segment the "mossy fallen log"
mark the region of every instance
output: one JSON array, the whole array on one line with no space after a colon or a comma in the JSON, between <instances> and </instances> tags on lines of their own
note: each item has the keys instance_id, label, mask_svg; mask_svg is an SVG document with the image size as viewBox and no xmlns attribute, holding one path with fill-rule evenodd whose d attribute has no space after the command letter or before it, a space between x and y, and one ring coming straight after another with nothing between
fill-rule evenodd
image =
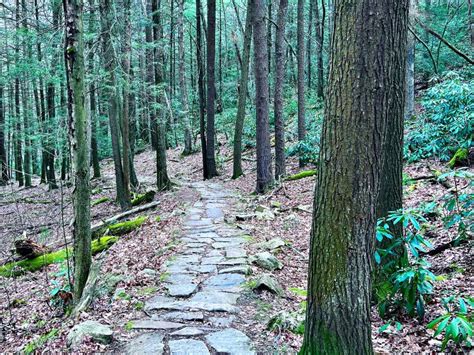
<instances>
[{"instance_id":1,"label":"mossy fallen log","mask_svg":"<svg viewBox=\"0 0 474 355\"><path fill-rule=\"evenodd\" d=\"M36 271L48 265L64 261L67 257L72 255L72 248L70 247L39 256L33 259L21 260L22 261L8 263L0 267L0 276L8 277L17 276L29 271L31 272ZM92 241L91 245L92 253L93 255L107 249L118 240L118 236L105 236Z\"/></svg>"},{"instance_id":2,"label":"mossy fallen log","mask_svg":"<svg viewBox=\"0 0 474 355\"><path fill-rule=\"evenodd\" d=\"M468 150L470 149L464 148L459 148L453 156L449 162L449 167L452 168L464 166L470 166L472 163L474 159L474 149Z\"/></svg>"},{"instance_id":3,"label":"mossy fallen log","mask_svg":"<svg viewBox=\"0 0 474 355\"><path fill-rule=\"evenodd\" d=\"M317 174L317 170L311 169L309 170L303 171L293 175L288 176L285 180L290 181L292 181L302 179L308 177L313 176Z\"/></svg>"},{"instance_id":4,"label":"mossy fallen log","mask_svg":"<svg viewBox=\"0 0 474 355\"><path fill-rule=\"evenodd\" d=\"M142 225L146 221L148 217L144 216L141 216L134 219L127 221L117 223L108 225L104 225L96 230L92 230L92 238L94 239L106 234L112 236L120 236L128 233L136 229Z\"/></svg>"},{"instance_id":5,"label":"mossy fallen log","mask_svg":"<svg viewBox=\"0 0 474 355\"><path fill-rule=\"evenodd\" d=\"M92 200L91 206L95 206L106 202L110 201L110 198L105 196L103 197L102 197L93 201Z\"/></svg>"},{"instance_id":6,"label":"mossy fallen log","mask_svg":"<svg viewBox=\"0 0 474 355\"><path fill-rule=\"evenodd\" d=\"M136 194L134 198L133 198L131 202L132 206L136 206L140 205L144 203L148 203L152 202L156 193L155 191L151 190L143 194Z\"/></svg>"}]
</instances>

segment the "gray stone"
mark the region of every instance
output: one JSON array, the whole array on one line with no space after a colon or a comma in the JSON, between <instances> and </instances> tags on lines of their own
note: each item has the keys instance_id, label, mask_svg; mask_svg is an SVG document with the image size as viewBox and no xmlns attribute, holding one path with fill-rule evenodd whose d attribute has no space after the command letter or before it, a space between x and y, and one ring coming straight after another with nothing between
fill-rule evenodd
<instances>
[{"instance_id":1,"label":"gray stone","mask_svg":"<svg viewBox=\"0 0 474 355\"><path fill-rule=\"evenodd\" d=\"M245 277L239 274L221 274L210 277L203 284L206 288L211 289L221 290L236 289L245 282Z\"/></svg>"},{"instance_id":2,"label":"gray stone","mask_svg":"<svg viewBox=\"0 0 474 355\"><path fill-rule=\"evenodd\" d=\"M201 232L197 233L194 233L189 235L189 237L195 238L196 240L203 239L211 239L218 238L219 236L217 233L213 232Z\"/></svg>"},{"instance_id":3,"label":"gray stone","mask_svg":"<svg viewBox=\"0 0 474 355\"><path fill-rule=\"evenodd\" d=\"M235 316L230 316L228 317L209 317L209 322L210 320L211 325L218 327L229 327L235 319Z\"/></svg>"},{"instance_id":4,"label":"gray stone","mask_svg":"<svg viewBox=\"0 0 474 355\"><path fill-rule=\"evenodd\" d=\"M170 284L166 285L166 287L170 296L177 297L188 297L196 291L197 287L197 285L192 283L184 283L182 284Z\"/></svg>"},{"instance_id":5,"label":"gray stone","mask_svg":"<svg viewBox=\"0 0 474 355\"><path fill-rule=\"evenodd\" d=\"M241 242L234 242L228 241L230 242L217 241L219 242L212 243L212 247L215 249L223 249L235 246L242 244Z\"/></svg>"},{"instance_id":6,"label":"gray stone","mask_svg":"<svg viewBox=\"0 0 474 355\"><path fill-rule=\"evenodd\" d=\"M175 264L194 264L199 263L200 259L201 259L200 255L178 255L172 262Z\"/></svg>"},{"instance_id":7,"label":"gray stone","mask_svg":"<svg viewBox=\"0 0 474 355\"><path fill-rule=\"evenodd\" d=\"M185 225L189 227L205 227L212 226L212 220L210 219L202 219L200 220L189 220L185 222Z\"/></svg>"},{"instance_id":8,"label":"gray stone","mask_svg":"<svg viewBox=\"0 0 474 355\"><path fill-rule=\"evenodd\" d=\"M274 250L282 247L286 245L284 241L280 238L275 238L261 244L262 247L268 250Z\"/></svg>"},{"instance_id":9,"label":"gray stone","mask_svg":"<svg viewBox=\"0 0 474 355\"><path fill-rule=\"evenodd\" d=\"M157 271L152 269L147 268L140 271L139 275L140 274L148 278L155 278L157 275Z\"/></svg>"},{"instance_id":10,"label":"gray stone","mask_svg":"<svg viewBox=\"0 0 474 355\"><path fill-rule=\"evenodd\" d=\"M232 267L226 268L219 270L219 274L233 273L247 275L251 275L252 273L252 269L248 266L236 266Z\"/></svg>"},{"instance_id":11,"label":"gray stone","mask_svg":"<svg viewBox=\"0 0 474 355\"><path fill-rule=\"evenodd\" d=\"M198 266L194 266L189 269L193 271L193 272L204 273L215 273L217 272L217 268L216 265L200 265Z\"/></svg>"},{"instance_id":12,"label":"gray stone","mask_svg":"<svg viewBox=\"0 0 474 355\"><path fill-rule=\"evenodd\" d=\"M171 273L166 277L164 281L167 283L177 284L190 283L194 280L194 276L189 274L183 274L175 273Z\"/></svg>"},{"instance_id":13,"label":"gray stone","mask_svg":"<svg viewBox=\"0 0 474 355\"><path fill-rule=\"evenodd\" d=\"M268 274L264 274L259 276L256 280L256 284L253 288L254 290L258 290L265 289L271 291L271 292L276 294L279 296L283 296L284 292L283 288L281 286L275 278Z\"/></svg>"},{"instance_id":14,"label":"gray stone","mask_svg":"<svg viewBox=\"0 0 474 355\"><path fill-rule=\"evenodd\" d=\"M211 251L207 253L207 255L208 257L223 256L222 252L218 250L211 250Z\"/></svg>"},{"instance_id":15,"label":"gray stone","mask_svg":"<svg viewBox=\"0 0 474 355\"><path fill-rule=\"evenodd\" d=\"M169 342L170 354L173 355L205 355L210 354L209 351L204 342L192 339L183 339L179 340L173 340Z\"/></svg>"},{"instance_id":16,"label":"gray stone","mask_svg":"<svg viewBox=\"0 0 474 355\"><path fill-rule=\"evenodd\" d=\"M195 294L190 300L192 302L199 302L213 304L235 304L240 295L236 294L218 291L214 291L201 291Z\"/></svg>"},{"instance_id":17,"label":"gray stone","mask_svg":"<svg viewBox=\"0 0 474 355\"><path fill-rule=\"evenodd\" d=\"M68 346L74 347L80 344L86 335L90 337L95 341L105 344L109 344L112 340L113 332L111 328L96 321L89 320L78 324L73 327L69 333L67 337L67 342Z\"/></svg>"},{"instance_id":18,"label":"gray stone","mask_svg":"<svg viewBox=\"0 0 474 355\"><path fill-rule=\"evenodd\" d=\"M242 258L247 256L247 251L241 248L229 248L227 249L226 250L226 254L227 258Z\"/></svg>"},{"instance_id":19,"label":"gray stone","mask_svg":"<svg viewBox=\"0 0 474 355\"><path fill-rule=\"evenodd\" d=\"M185 247L190 248L202 248L206 247L206 243L194 242L193 243L189 243L185 244Z\"/></svg>"},{"instance_id":20,"label":"gray stone","mask_svg":"<svg viewBox=\"0 0 474 355\"><path fill-rule=\"evenodd\" d=\"M206 212L207 216L207 217L212 218L220 218L224 216L224 214L221 208L213 207L209 208L208 208Z\"/></svg>"},{"instance_id":21,"label":"gray stone","mask_svg":"<svg viewBox=\"0 0 474 355\"><path fill-rule=\"evenodd\" d=\"M148 333L142 334L132 340L126 347L125 352L128 355L156 354L160 355L164 353L163 335L154 331L153 333Z\"/></svg>"},{"instance_id":22,"label":"gray stone","mask_svg":"<svg viewBox=\"0 0 474 355\"><path fill-rule=\"evenodd\" d=\"M175 310L179 311L194 310L201 310L213 312L221 312L238 313L240 308L227 304L212 304L199 302L183 301L177 301L172 298L159 295L154 297L145 303L145 311L159 310L163 309L168 310Z\"/></svg>"},{"instance_id":23,"label":"gray stone","mask_svg":"<svg viewBox=\"0 0 474 355\"><path fill-rule=\"evenodd\" d=\"M211 304L209 303L195 302L189 302L187 303L183 303L184 310L185 309L197 309L212 312L223 312L234 313L239 313L240 309L237 307L227 304L219 304L215 303Z\"/></svg>"},{"instance_id":24,"label":"gray stone","mask_svg":"<svg viewBox=\"0 0 474 355\"><path fill-rule=\"evenodd\" d=\"M165 266L163 269L164 271L168 273L183 274L193 274L193 272L188 269L193 267L193 265L189 265L175 264L177 265L173 265Z\"/></svg>"},{"instance_id":25,"label":"gray stone","mask_svg":"<svg viewBox=\"0 0 474 355\"><path fill-rule=\"evenodd\" d=\"M246 258L232 258L223 261L218 264L221 265L228 265L232 266L237 265L243 265L247 263L247 262Z\"/></svg>"},{"instance_id":26,"label":"gray stone","mask_svg":"<svg viewBox=\"0 0 474 355\"><path fill-rule=\"evenodd\" d=\"M132 329L152 329L159 330L176 329L184 327L186 325L180 323L165 321L149 319L145 319L141 320L133 321Z\"/></svg>"},{"instance_id":27,"label":"gray stone","mask_svg":"<svg viewBox=\"0 0 474 355\"><path fill-rule=\"evenodd\" d=\"M171 333L170 335L173 336L187 336L185 337L198 336L204 334L204 330L203 332L201 329L194 327L187 327L182 329Z\"/></svg>"},{"instance_id":28,"label":"gray stone","mask_svg":"<svg viewBox=\"0 0 474 355\"><path fill-rule=\"evenodd\" d=\"M145 311L148 311L164 309L178 310L182 310L183 308L180 304L180 302L170 297L162 296L163 295L158 295L154 297L153 297L146 302L144 307Z\"/></svg>"},{"instance_id":29,"label":"gray stone","mask_svg":"<svg viewBox=\"0 0 474 355\"><path fill-rule=\"evenodd\" d=\"M194 254L198 254L202 255L205 251L205 249L203 248L190 248L183 251L181 252L186 255Z\"/></svg>"},{"instance_id":30,"label":"gray stone","mask_svg":"<svg viewBox=\"0 0 474 355\"><path fill-rule=\"evenodd\" d=\"M273 271L276 269L282 269L283 265L275 256L268 252L263 252L255 255L250 258L250 261L263 268L268 270Z\"/></svg>"},{"instance_id":31,"label":"gray stone","mask_svg":"<svg viewBox=\"0 0 474 355\"><path fill-rule=\"evenodd\" d=\"M202 260L201 265L215 265L220 263L225 259L221 256L217 256L213 257L204 257Z\"/></svg>"},{"instance_id":32,"label":"gray stone","mask_svg":"<svg viewBox=\"0 0 474 355\"><path fill-rule=\"evenodd\" d=\"M251 342L249 338L243 333L235 329L230 328L214 333L207 335L206 339L211 347L218 353L235 354L241 355L248 354L255 354L251 346Z\"/></svg>"},{"instance_id":33,"label":"gray stone","mask_svg":"<svg viewBox=\"0 0 474 355\"><path fill-rule=\"evenodd\" d=\"M202 312L168 312L170 313L163 314L161 317L164 319L178 320L185 321L201 321L205 318Z\"/></svg>"}]
</instances>

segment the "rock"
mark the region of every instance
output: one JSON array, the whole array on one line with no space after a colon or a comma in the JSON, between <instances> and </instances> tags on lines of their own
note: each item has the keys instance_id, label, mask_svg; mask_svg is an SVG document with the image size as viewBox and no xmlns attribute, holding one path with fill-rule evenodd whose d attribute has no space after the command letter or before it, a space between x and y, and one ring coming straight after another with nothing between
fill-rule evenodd
<instances>
[{"instance_id":1,"label":"rock","mask_svg":"<svg viewBox=\"0 0 474 355\"><path fill-rule=\"evenodd\" d=\"M190 300L192 302L197 302L213 304L235 304L240 295L236 294L218 291L214 291L201 291L195 294Z\"/></svg>"},{"instance_id":2,"label":"rock","mask_svg":"<svg viewBox=\"0 0 474 355\"><path fill-rule=\"evenodd\" d=\"M256 214L238 214L240 215L236 215L235 217L237 221L245 221L250 220L255 217L256 217Z\"/></svg>"},{"instance_id":3,"label":"rock","mask_svg":"<svg viewBox=\"0 0 474 355\"><path fill-rule=\"evenodd\" d=\"M166 287L170 296L177 297L188 297L196 291L197 287L197 285L192 283L184 283L182 284L172 284L166 285Z\"/></svg>"},{"instance_id":4,"label":"rock","mask_svg":"<svg viewBox=\"0 0 474 355\"><path fill-rule=\"evenodd\" d=\"M256 214L256 218L259 220L266 220L268 221L273 220L275 219L275 215L274 212L269 209L267 209L259 213L258 211Z\"/></svg>"},{"instance_id":5,"label":"rock","mask_svg":"<svg viewBox=\"0 0 474 355\"><path fill-rule=\"evenodd\" d=\"M145 311L159 310L163 309L170 310L182 311L193 310L202 310L212 312L221 312L238 313L240 308L227 304L213 304L200 302L182 301L177 301L172 298L159 295L154 297L145 303Z\"/></svg>"},{"instance_id":6,"label":"rock","mask_svg":"<svg viewBox=\"0 0 474 355\"><path fill-rule=\"evenodd\" d=\"M214 265L218 264L224 260L225 259L221 256L216 256L214 257L204 257L201 264L204 265Z\"/></svg>"},{"instance_id":7,"label":"rock","mask_svg":"<svg viewBox=\"0 0 474 355\"><path fill-rule=\"evenodd\" d=\"M218 327L229 327L235 319L235 316L230 316L228 317L210 317L209 320L211 324L212 325Z\"/></svg>"},{"instance_id":8,"label":"rock","mask_svg":"<svg viewBox=\"0 0 474 355\"><path fill-rule=\"evenodd\" d=\"M157 271L152 269L144 269L138 274L140 274L148 278L155 278L157 275Z\"/></svg>"},{"instance_id":9,"label":"rock","mask_svg":"<svg viewBox=\"0 0 474 355\"><path fill-rule=\"evenodd\" d=\"M235 329L230 328L225 330L210 334L206 336L206 339L209 344L216 352L221 353L240 355L249 354L256 354L252 349L250 339L243 333Z\"/></svg>"},{"instance_id":10,"label":"rock","mask_svg":"<svg viewBox=\"0 0 474 355\"><path fill-rule=\"evenodd\" d=\"M168 312L170 313L163 314L161 317L164 319L168 319L186 321L201 321L205 318L202 312Z\"/></svg>"},{"instance_id":11,"label":"rock","mask_svg":"<svg viewBox=\"0 0 474 355\"><path fill-rule=\"evenodd\" d=\"M260 212L261 213L269 209L267 207L262 205L259 205L255 208L256 212Z\"/></svg>"},{"instance_id":12,"label":"rock","mask_svg":"<svg viewBox=\"0 0 474 355\"><path fill-rule=\"evenodd\" d=\"M252 269L248 266L236 266L232 267L226 268L219 270L219 274L233 273L245 275L251 275L252 273Z\"/></svg>"},{"instance_id":13,"label":"rock","mask_svg":"<svg viewBox=\"0 0 474 355\"><path fill-rule=\"evenodd\" d=\"M217 272L217 268L216 265L200 265L198 266L194 266L190 268L191 271L201 273L215 273Z\"/></svg>"},{"instance_id":14,"label":"rock","mask_svg":"<svg viewBox=\"0 0 474 355\"><path fill-rule=\"evenodd\" d=\"M198 336L204 334L204 330L203 332L201 329L194 327L187 327L182 329L171 333L170 335L173 336L185 336L189 337L194 336Z\"/></svg>"},{"instance_id":15,"label":"rock","mask_svg":"<svg viewBox=\"0 0 474 355\"><path fill-rule=\"evenodd\" d=\"M276 208L278 209L282 207L282 203L281 203L277 201L273 201L271 202L271 206L272 208Z\"/></svg>"},{"instance_id":16,"label":"rock","mask_svg":"<svg viewBox=\"0 0 474 355\"><path fill-rule=\"evenodd\" d=\"M280 297L284 295L284 290L275 278L268 274L263 274L258 277L255 281L257 282L253 288L255 290L257 290L266 289L276 294Z\"/></svg>"},{"instance_id":17,"label":"rock","mask_svg":"<svg viewBox=\"0 0 474 355\"><path fill-rule=\"evenodd\" d=\"M221 208L211 207L212 208L208 208L206 212L207 216L207 217L212 218L221 218L225 215L224 214Z\"/></svg>"},{"instance_id":18,"label":"rock","mask_svg":"<svg viewBox=\"0 0 474 355\"><path fill-rule=\"evenodd\" d=\"M276 269L282 269L283 265L275 256L268 252L263 252L255 255L250 258L250 261L255 264L263 268L268 270L273 271Z\"/></svg>"},{"instance_id":19,"label":"rock","mask_svg":"<svg viewBox=\"0 0 474 355\"><path fill-rule=\"evenodd\" d=\"M181 284L192 283L193 279L194 281L194 275L184 274L172 273L174 274L170 274L166 277L165 282L175 284Z\"/></svg>"},{"instance_id":20,"label":"rock","mask_svg":"<svg viewBox=\"0 0 474 355\"><path fill-rule=\"evenodd\" d=\"M153 332L155 333L146 333L139 336L132 340L125 349L125 353L128 355L154 354L160 355L164 353L163 335L159 333Z\"/></svg>"},{"instance_id":21,"label":"rock","mask_svg":"<svg viewBox=\"0 0 474 355\"><path fill-rule=\"evenodd\" d=\"M239 274L220 274L211 277L204 282L203 286L209 289L220 290L231 290L237 288L242 285L245 281L245 277Z\"/></svg>"},{"instance_id":22,"label":"rock","mask_svg":"<svg viewBox=\"0 0 474 355\"><path fill-rule=\"evenodd\" d=\"M261 244L261 245L263 248L271 251L277 249L286 245L284 241L282 239L278 238L275 238L268 241Z\"/></svg>"},{"instance_id":23,"label":"rock","mask_svg":"<svg viewBox=\"0 0 474 355\"><path fill-rule=\"evenodd\" d=\"M89 320L78 324L74 326L67 336L67 342L68 346L74 347L80 344L85 336L91 337L94 341L105 344L109 344L112 340L113 333L111 328L96 321Z\"/></svg>"},{"instance_id":24,"label":"rock","mask_svg":"<svg viewBox=\"0 0 474 355\"><path fill-rule=\"evenodd\" d=\"M247 256L247 252L244 249L240 248L231 247L231 248L226 249L226 257L229 258L243 258Z\"/></svg>"},{"instance_id":25,"label":"rock","mask_svg":"<svg viewBox=\"0 0 474 355\"><path fill-rule=\"evenodd\" d=\"M223 261L218 264L221 265L229 265L227 266L242 265L247 264L247 262L246 258L232 258Z\"/></svg>"},{"instance_id":26,"label":"rock","mask_svg":"<svg viewBox=\"0 0 474 355\"><path fill-rule=\"evenodd\" d=\"M159 330L176 329L181 328L185 326L185 324L173 322L156 320L150 319L143 319L145 320L141 320L133 321L132 329L152 329Z\"/></svg>"},{"instance_id":27,"label":"rock","mask_svg":"<svg viewBox=\"0 0 474 355\"><path fill-rule=\"evenodd\" d=\"M196 340L190 339L182 339L180 340L173 340L169 342L170 354L173 355L205 355L210 354L209 351L204 342Z\"/></svg>"}]
</instances>

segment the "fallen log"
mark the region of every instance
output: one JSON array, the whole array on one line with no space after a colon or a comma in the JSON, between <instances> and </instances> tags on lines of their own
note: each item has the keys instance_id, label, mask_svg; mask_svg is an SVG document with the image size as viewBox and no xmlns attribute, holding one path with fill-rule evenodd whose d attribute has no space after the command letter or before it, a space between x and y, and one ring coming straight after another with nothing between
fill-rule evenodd
<instances>
[{"instance_id":1,"label":"fallen log","mask_svg":"<svg viewBox=\"0 0 474 355\"><path fill-rule=\"evenodd\" d=\"M39 256L51 251L45 246L37 243L29 239L23 239L21 240L14 241L15 251L20 257L28 259L32 259Z\"/></svg>"},{"instance_id":2,"label":"fallen log","mask_svg":"<svg viewBox=\"0 0 474 355\"><path fill-rule=\"evenodd\" d=\"M286 181L293 181L316 175L318 170L312 169L309 170L303 171L293 175L291 175L285 178Z\"/></svg>"},{"instance_id":3,"label":"fallen log","mask_svg":"<svg viewBox=\"0 0 474 355\"><path fill-rule=\"evenodd\" d=\"M425 256L425 255L434 256L439 254L451 248L460 246L466 244L470 241L474 239L472 235L468 235L468 237L463 239L457 238L454 239L449 242L440 245L433 249L426 252L421 252L420 255Z\"/></svg>"},{"instance_id":4,"label":"fallen log","mask_svg":"<svg viewBox=\"0 0 474 355\"><path fill-rule=\"evenodd\" d=\"M146 202L147 203L148 203L152 202L156 193L155 191L151 190L143 194L137 194L135 197L131 202L132 206L137 206L142 204Z\"/></svg>"}]
</instances>

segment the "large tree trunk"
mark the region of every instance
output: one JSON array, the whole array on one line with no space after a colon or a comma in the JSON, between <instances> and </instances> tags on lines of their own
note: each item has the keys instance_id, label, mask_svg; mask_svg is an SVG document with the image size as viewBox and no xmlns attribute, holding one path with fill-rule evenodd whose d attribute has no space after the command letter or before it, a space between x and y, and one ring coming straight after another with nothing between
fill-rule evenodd
<instances>
[{"instance_id":1,"label":"large tree trunk","mask_svg":"<svg viewBox=\"0 0 474 355\"><path fill-rule=\"evenodd\" d=\"M408 1L335 0L334 34L332 38L329 82L326 105L326 113L321 141L320 166L315 194L308 278L308 299L304 342L301 354L373 354L370 320L371 276L377 212L376 206L382 179L384 138L389 120L403 120L403 110Z\"/></svg>"},{"instance_id":2,"label":"large tree trunk","mask_svg":"<svg viewBox=\"0 0 474 355\"><path fill-rule=\"evenodd\" d=\"M201 146L202 159L203 167L203 177L205 180L208 176L207 157L207 152L205 116L204 79L204 71L202 47L202 35L201 12L201 0L196 0L196 55L197 59L198 81L199 109L200 134Z\"/></svg>"},{"instance_id":3,"label":"large tree trunk","mask_svg":"<svg viewBox=\"0 0 474 355\"><path fill-rule=\"evenodd\" d=\"M178 21L177 25L178 29L178 45L179 67L179 84L181 100L181 107L183 114L182 116L184 128L184 149L183 154L188 155L192 153L192 137L191 126L189 118L190 112L188 102L188 96L185 77L185 59L184 36L184 26L183 22L184 14L184 0L178 0L179 7L178 8Z\"/></svg>"},{"instance_id":4,"label":"large tree trunk","mask_svg":"<svg viewBox=\"0 0 474 355\"><path fill-rule=\"evenodd\" d=\"M24 184L23 165L21 132L20 105L20 81L17 73L15 77L15 103L14 101L15 109L15 120L16 124L15 127L16 129L14 134L15 166L15 172L16 180L21 188ZM17 34L19 34L20 24L20 4L18 0L16 2L16 26ZM18 62L20 58L20 44L17 38L15 46L15 58Z\"/></svg>"},{"instance_id":5,"label":"large tree trunk","mask_svg":"<svg viewBox=\"0 0 474 355\"><path fill-rule=\"evenodd\" d=\"M304 0L298 0L297 19L297 50L298 82L298 96L298 141L301 142L305 139L306 130L305 125L305 74L304 70L305 66L304 59L305 55L304 28ZM302 167L304 166L304 162L300 155L299 166Z\"/></svg>"},{"instance_id":6,"label":"large tree trunk","mask_svg":"<svg viewBox=\"0 0 474 355\"><path fill-rule=\"evenodd\" d=\"M5 113L6 107L4 99L4 86L3 81L0 81L0 186L6 185L9 179L8 168L8 162L7 153L5 147ZM3 76L2 64L0 61L0 76Z\"/></svg>"},{"instance_id":7,"label":"large tree trunk","mask_svg":"<svg viewBox=\"0 0 474 355\"><path fill-rule=\"evenodd\" d=\"M146 49L146 80L148 87L145 94L147 102L147 109L149 116L149 129L151 137L151 144L153 149L156 150L157 148L157 130L156 111L153 107L154 99L155 98L154 93L155 88L154 87L155 80L154 73L154 61L153 38L153 34L152 25L148 25L145 27ZM149 21L152 21L151 0L146 0L146 10L148 14Z\"/></svg>"},{"instance_id":8,"label":"large tree trunk","mask_svg":"<svg viewBox=\"0 0 474 355\"><path fill-rule=\"evenodd\" d=\"M315 22L315 32L316 44L317 66L317 96L322 99L324 96L324 79L323 56L324 29L324 18L322 20L319 11L319 5L316 0L316 3L314 4ZM322 0L324 6L324 0ZM324 10L322 15L324 16Z\"/></svg>"},{"instance_id":9,"label":"large tree trunk","mask_svg":"<svg viewBox=\"0 0 474 355\"><path fill-rule=\"evenodd\" d=\"M282 176L286 174L285 153L285 127L283 113L283 91L285 63L285 52L286 50L284 41L286 20L288 9L288 0L280 0L277 18L277 25L275 45L275 81L274 104L275 136L275 177L277 180Z\"/></svg>"},{"instance_id":10,"label":"large tree trunk","mask_svg":"<svg viewBox=\"0 0 474 355\"><path fill-rule=\"evenodd\" d=\"M115 61L110 30L112 27L114 13L111 8L111 0L104 0L100 2L101 21L103 41L104 61L107 74L104 90L105 94L109 101L109 107L108 112L114 164L117 198L122 210L130 208L130 199L125 188L124 181L121 155L120 152L120 131L118 125L117 111L118 107L118 103L116 90L115 69Z\"/></svg>"},{"instance_id":11,"label":"large tree trunk","mask_svg":"<svg viewBox=\"0 0 474 355\"><path fill-rule=\"evenodd\" d=\"M252 0L247 0L247 10L245 28L244 33L243 54L241 70L241 75L238 90L239 97L238 98L238 108L235 125L233 149L233 174L232 178L235 179L239 177L243 174L242 167L242 140L243 128L245 119L246 103L248 87L249 67L252 32Z\"/></svg>"},{"instance_id":12,"label":"large tree trunk","mask_svg":"<svg viewBox=\"0 0 474 355\"><path fill-rule=\"evenodd\" d=\"M255 76L256 96L256 124L257 176L256 193L263 193L268 189L273 182L271 148L270 144L269 123L269 108L268 65L267 39L266 36L265 19L266 13L265 0L253 0L253 26L254 48Z\"/></svg>"},{"instance_id":13,"label":"large tree trunk","mask_svg":"<svg viewBox=\"0 0 474 355\"><path fill-rule=\"evenodd\" d=\"M66 38L65 55L68 90L69 135L73 157L74 175L74 190L73 194L74 216L74 298L76 302L80 299L89 274L91 262L90 204L89 161L88 122L85 105L84 69L82 10L83 8L82 0L63 0L65 17Z\"/></svg>"},{"instance_id":14,"label":"large tree trunk","mask_svg":"<svg viewBox=\"0 0 474 355\"><path fill-rule=\"evenodd\" d=\"M217 176L217 171L215 157L215 128L214 124L215 118L215 39L216 17L216 0L208 0L207 7L207 19L208 24L207 31L207 120L206 135L207 141L206 150L207 172L206 178L210 179Z\"/></svg>"},{"instance_id":15,"label":"large tree trunk","mask_svg":"<svg viewBox=\"0 0 474 355\"><path fill-rule=\"evenodd\" d=\"M24 134L24 144L25 148L24 165L25 187L32 187L32 175L31 162L32 151L30 119L29 120L30 113L29 96L28 87L29 83L25 80L22 86L22 103ZM28 18L26 1L22 0L21 4L22 10L22 28L26 34L28 30L27 19ZM32 53L31 51L30 42L28 39L24 39L23 44L23 54L26 59L31 62Z\"/></svg>"}]
</instances>

